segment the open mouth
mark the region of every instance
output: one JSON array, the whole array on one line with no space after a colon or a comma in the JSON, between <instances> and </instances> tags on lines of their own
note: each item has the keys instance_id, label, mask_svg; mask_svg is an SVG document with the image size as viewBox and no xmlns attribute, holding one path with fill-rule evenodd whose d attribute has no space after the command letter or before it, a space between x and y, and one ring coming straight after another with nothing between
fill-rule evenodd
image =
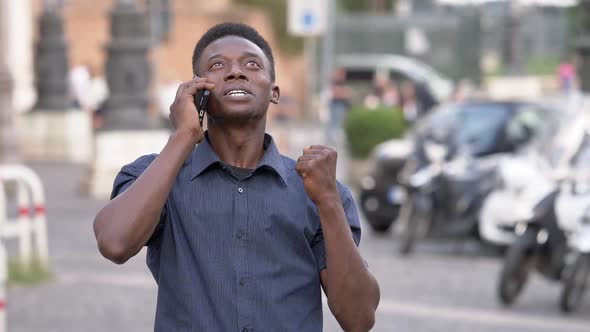
<instances>
[{"instance_id":1,"label":"open mouth","mask_svg":"<svg viewBox=\"0 0 590 332\"><path fill-rule=\"evenodd\" d=\"M235 97L239 97L246 96L252 94L248 91L243 89L233 89L226 91L224 95L227 96Z\"/></svg>"}]
</instances>

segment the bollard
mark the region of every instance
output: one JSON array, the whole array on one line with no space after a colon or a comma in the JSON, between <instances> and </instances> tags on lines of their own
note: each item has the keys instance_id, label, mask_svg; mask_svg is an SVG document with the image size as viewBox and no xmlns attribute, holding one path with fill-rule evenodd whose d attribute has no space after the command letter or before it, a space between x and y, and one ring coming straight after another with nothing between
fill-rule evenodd
<instances>
[{"instance_id":1,"label":"bollard","mask_svg":"<svg viewBox=\"0 0 590 332\"><path fill-rule=\"evenodd\" d=\"M7 327L6 320L6 306L7 308L6 296L7 270L7 256L5 247L3 242L0 241L0 332L6 332Z\"/></svg>"},{"instance_id":2,"label":"bollard","mask_svg":"<svg viewBox=\"0 0 590 332\"><path fill-rule=\"evenodd\" d=\"M46 221L45 210L45 201L43 187L39 178L31 169L22 165L0 165L0 178L5 182L10 181L16 183L18 211L17 223L6 219L6 209L4 209L1 221L3 226L0 232L1 237L18 237L19 241L20 257L24 268L29 268L32 258L32 240L35 244L36 254L42 268L47 269L49 261Z\"/></svg>"},{"instance_id":3,"label":"bollard","mask_svg":"<svg viewBox=\"0 0 590 332\"><path fill-rule=\"evenodd\" d=\"M20 181L16 183L17 197L17 206L18 210L16 227L18 227L19 239L20 268L24 271L30 271L32 260L32 247L31 234L32 228L29 207L31 201L29 195L27 187Z\"/></svg>"}]
</instances>

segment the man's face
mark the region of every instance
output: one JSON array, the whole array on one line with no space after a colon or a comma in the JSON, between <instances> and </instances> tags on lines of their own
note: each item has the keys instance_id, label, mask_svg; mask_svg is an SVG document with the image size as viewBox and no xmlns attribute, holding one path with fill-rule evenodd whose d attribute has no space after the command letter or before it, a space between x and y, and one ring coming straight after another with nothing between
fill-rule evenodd
<instances>
[{"instance_id":1,"label":"man's face","mask_svg":"<svg viewBox=\"0 0 590 332\"><path fill-rule=\"evenodd\" d=\"M209 116L226 120L245 120L264 116L270 102L277 103L279 98L279 88L271 81L270 68L271 64L263 52L257 45L246 39L235 36L227 36L214 41L205 48L201 56L197 69L199 76L204 77L210 82L215 84L215 88L212 92L209 104Z\"/></svg>"}]
</instances>

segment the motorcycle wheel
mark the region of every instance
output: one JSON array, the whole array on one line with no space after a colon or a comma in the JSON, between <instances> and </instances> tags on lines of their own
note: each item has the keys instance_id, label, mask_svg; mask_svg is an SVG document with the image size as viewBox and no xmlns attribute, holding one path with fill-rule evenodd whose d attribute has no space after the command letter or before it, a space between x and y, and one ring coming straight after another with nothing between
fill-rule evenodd
<instances>
[{"instance_id":1,"label":"motorcycle wheel","mask_svg":"<svg viewBox=\"0 0 590 332\"><path fill-rule=\"evenodd\" d=\"M590 276L590 254L581 254L573 264L570 271L564 276L564 287L561 295L560 304L560 308L563 312L568 313L575 312L580 307L585 292L588 285L588 279Z\"/></svg>"},{"instance_id":2,"label":"motorcycle wheel","mask_svg":"<svg viewBox=\"0 0 590 332\"><path fill-rule=\"evenodd\" d=\"M399 253L405 256L410 254L414 251L417 239L421 233L426 233L428 218L417 212L415 199L410 197L402 206L400 212L400 224L401 222L399 237L400 244L399 245Z\"/></svg>"},{"instance_id":3,"label":"motorcycle wheel","mask_svg":"<svg viewBox=\"0 0 590 332\"><path fill-rule=\"evenodd\" d=\"M501 303L505 305L511 305L515 300L522 290L528 278L529 272L529 268L532 258L522 246L514 245L514 244L509 248L505 258L502 270L498 289L498 293Z\"/></svg>"}]
</instances>

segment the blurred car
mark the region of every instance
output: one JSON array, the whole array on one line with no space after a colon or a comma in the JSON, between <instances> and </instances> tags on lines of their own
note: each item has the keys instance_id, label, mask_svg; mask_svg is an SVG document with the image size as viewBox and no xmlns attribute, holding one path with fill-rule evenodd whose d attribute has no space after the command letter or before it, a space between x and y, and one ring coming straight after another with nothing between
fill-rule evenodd
<instances>
[{"instance_id":1,"label":"blurred car","mask_svg":"<svg viewBox=\"0 0 590 332\"><path fill-rule=\"evenodd\" d=\"M414 58L399 55L385 54L343 54L335 56L335 63L336 67L343 68L346 72L346 78L349 84L353 89L355 99L361 99L369 93L372 88L374 83L379 79L385 79L393 81L397 81L401 79L409 80L418 86L423 86L434 99L438 103L448 98L452 92L453 88L453 84L450 79L446 78L440 73L428 65Z\"/></svg>"},{"instance_id":2,"label":"blurred car","mask_svg":"<svg viewBox=\"0 0 590 332\"><path fill-rule=\"evenodd\" d=\"M401 171L409 171L404 168L411 156L414 167L422 167L429 162L432 151L428 151L423 143L433 137L438 137L436 141L447 140L445 153L450 158L462 147L469 145L469 153L474 157L484 156L496 153L511 153L526 145L535 134L548 122L555 112L539 104L527 102L474 100L457 103L450 103L440 106L416 124L412 132L402 139L394 139L378 145L373 151L370 157L370 170L366 176L361 179L360 202L361 210L368 222L375 231L382 232L387 230L397 218L406 195L398 180Z\"/></svg>"}]
</instances>

